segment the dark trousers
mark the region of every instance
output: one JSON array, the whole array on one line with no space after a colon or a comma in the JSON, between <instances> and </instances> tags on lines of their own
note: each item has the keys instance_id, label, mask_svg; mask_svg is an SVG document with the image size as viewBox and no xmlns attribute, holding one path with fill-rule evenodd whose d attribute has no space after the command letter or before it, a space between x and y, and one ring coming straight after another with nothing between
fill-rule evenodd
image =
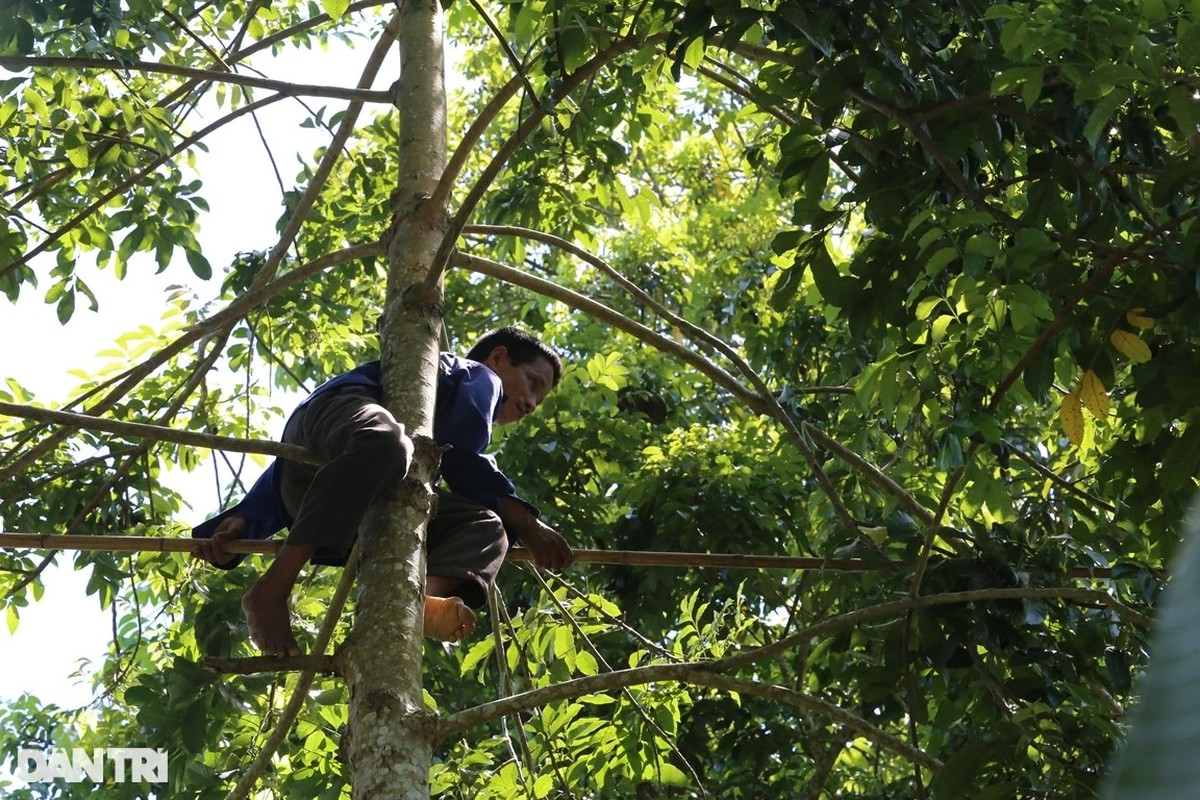
<instances>
[{"instance_id":1,"label":"dark trousers","mask_svg":"<svg viewBox=\"0 0 1200 800\"><path fill-rule=\"evenodd\" d=\"M287 542L314 546L313 563L344 565L367 509L408 472L414 447L402 427L366 387L349 386L321 394L296 410L285 425L282 442L304 446L326 462L321 467L280 460L279 486L284 506L293 519ZM478 608L486 603L487 592L507 552L508 540L497 513L456 493L438 489L438 503L426 533L427 574L462 579L457 593L468 605Z\"/></svg>"}]
</instances>

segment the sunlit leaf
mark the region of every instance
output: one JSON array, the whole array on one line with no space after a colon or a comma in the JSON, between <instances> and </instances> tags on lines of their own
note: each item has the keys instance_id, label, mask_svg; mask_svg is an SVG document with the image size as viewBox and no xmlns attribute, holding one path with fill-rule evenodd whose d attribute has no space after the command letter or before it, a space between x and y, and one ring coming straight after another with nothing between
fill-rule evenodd
<instances>
[{"instance_id":1,"label":"sunlit leaf","mask_svg":"<svg viewBox=\"0 0 1200 800\"><path fill-rule=\"evenodd\" d=\"M1082 411L1080 396L1075 393L1070 393L1063 398L1059 414L1059 423L1064 433L1071 442L1077 446L1082 445L1084 440L1085 426L1085 421Z\"/></svg>"},{"instance_id":2,"label":"sunlit leaf","mask_svg":"<svg viewBox=\"0 0 1200 800\"><path fill-rule=\"evenodd\" d=\"M1110 408L1110 400L1104 385L1094 371L1088 370L1084 374L1081 380L1078 395L1082 404L1096 419L1100 423L1106 423Z\"/></svg>"},{"instance_id":3,"label":"sunlit leaf","mask_svg":"<svg viewBox=\"0 0 1200 800\"><path fill-rule=\"evenodd\" d=\"M1128 331L1117 329L1111 334L1110 341L1117 350L1135 363L1141 363L1148 362L1152 356L1149 346L1137 335Z\"/></svg>"}]
</instances>

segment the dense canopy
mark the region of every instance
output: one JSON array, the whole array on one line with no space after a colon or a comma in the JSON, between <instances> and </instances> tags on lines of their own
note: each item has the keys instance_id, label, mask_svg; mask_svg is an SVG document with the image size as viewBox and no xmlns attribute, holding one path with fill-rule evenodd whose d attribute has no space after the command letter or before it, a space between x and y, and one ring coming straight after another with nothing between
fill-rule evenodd
<instances>
[{"instance_id":1,"label":"dense canopy","mask_svg":"<svg viewBox=\"0 0 1200 800\"><path fill-rule=\"evenodd\" d=\"M463 352L483 329L519 323L562 350L568 371L540 412L496 438L497 457L525 495L579 548L809 556L832 559L824 570L578 566L557 577L507 565L502 600L470 643L425 651L424 691L443 723L429 786L440 797L1093 797L1124 728L1158 597L1200 466L1200 47L1200 6L1193 0L986 2L541 2L454 2L444 12L454 76L446 125L452 157L433 203L446 203L445 343ZM67 328L93 299L92 284L168 271L182 286L137 316L68 397L32 396L13 373L0 389L0 507L8 531L177 536L211 508L161 483L166 468L215 470L227 500L239 496L262 463L187 445L35 421L30 405L262 442L303 390L380 353L380 325L407 119L371 54L394 60L395 4L378 1L15 1L0 28L0 288L13 304L53 303ZM0 708L0 759L22 746L151 745L171 753L170 798L223 797L257 753L297 678L288 672L229 677L204 669L204 658L250 655L237 603L254 570L217 575L177 555L0 550L0 596L14 626L51 558L88 565L99 602L116 610L115 638L87 713L45 708L30 696ZM226 123L296 102L325 144L294 156L287 129L248 140L238 158L273 158L280 180L276 230L247 230L228 264L210 259L204 221L223 198L211 195L196 156ZM339 754L348 714L344 682L321 676L258 786L268 797L348 797L353 761ZM297 48L319 62L332 42L367 68L359 87L296 84L271 67ZM340 575L325 569L303 585L293 609L309 645ZM508 716L455 714L509 694L563 684L563 695ZM11 790L11 797L82 797L86 784ZM371 619L347 613L333 642ZM112 785L105 797L137 797L146 787Z\"/></svg>"}]
</instances>

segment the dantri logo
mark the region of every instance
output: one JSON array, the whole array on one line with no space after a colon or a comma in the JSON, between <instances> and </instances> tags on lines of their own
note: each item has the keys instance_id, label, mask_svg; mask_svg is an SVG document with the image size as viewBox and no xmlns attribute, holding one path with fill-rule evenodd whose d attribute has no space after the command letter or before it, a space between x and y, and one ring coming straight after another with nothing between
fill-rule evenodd
<instances>
[{"instance_id":1,"label":"dantri logo","mask_svg":"<svg viewBox=\"0 0 1200 800\"><path fill-rule=\"evenodd\" d=\"M94 748L90 752L84 749L42 751L20 748L13 776L18 780L29 783L63 780L69 783L79 782L87 778L98 783L110 780L116 783L135 782L166 783L168 774L166 751L146 748Z\"/></svg>"}]
</instances>

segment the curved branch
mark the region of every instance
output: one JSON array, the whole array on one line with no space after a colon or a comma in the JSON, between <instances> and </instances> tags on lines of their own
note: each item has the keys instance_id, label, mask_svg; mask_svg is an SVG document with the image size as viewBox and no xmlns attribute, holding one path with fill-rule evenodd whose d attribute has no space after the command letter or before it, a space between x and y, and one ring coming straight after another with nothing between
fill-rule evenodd
<instances>
[{"instance_id":1,"label":"curved branch","mask_svg":"<svg viewBox=\"0 0 1200 800\"><path fill-rule=\"evenodd\" d=\"M512 77L493 97L471 124L451 156L435 190L428 201L433 208L444 208L448 203L450 195L471 151L478 142L487 128L522 85L520 78Z\"/></svg>"},{"instance_id":2,"label":"curved branch","mask_svg":"<svg viewBox=\"0 0 1200 800\"><path fill-rule=\"evenodd\" d=\"M251 310L267 302L280 293L327 269L355 259L382 255L386 251L382 242L371 242L322 257L289 272L260 288L249 291L220 312L190 327L176 339L138 365L114 379L121 382L86 411L90 416L104 413L145 378L187 347L204 338L219 332L227 325L231 325ZM0 482L10 479L26 466L69 436L69 432L59 432L50 436L0 470Z\"/></svg>"},{"instance_id":3,"label":"curved branch","mask_svg":"<svg viewBox=\"0 0 1200 800\"><path fill-rule=\"evenodd\" d=\"M784 687L743 679L734 678L698 669L689 678L689 682L727 691L758 696L792 705L805 711L827 717L880 746L910 761L934 772L944 766L940 760L905 742L898 737L870 723L861 717L838 706L808 694Z\"/></svg>"},{"instance_id":4,"label":"curved branch","mask_svg":"<svg viewBox=\"0 0 1200 800\"><path fill-rule=\"evenodd\" d=\"M835 488L795 423L757 372L726 342L668 309L606 262L574 244L557 236L539 231L509 226L475 226L472 230L488 233L500 233L526 237L563 249L605 273L635 299L681 330L694 341L719 353L732 362L758 392L767 413L783 425L795 447L799 450L843 525L852 530L857 524L839 497Z\"/></svg>"},{"instance_id":5,"label":"curved branch","mask_svg":"<svg viewBox=\"0 0 1200 800\"><path fill-rule=\"evenodd\" d=\"M363 106L362 102L355 101L348 104L338 128L302 196L298 201L278 241L251 286L257 288L273 279L288 249L294 241L311 208L324 188L356 125ZM368 86L372 84L396 38L400 17L395 14L377 41L360 78L359 86Z\"/></svg>"},{"instance_id":6,"label":"curved branch","mask_svg":"<svg viewBox=\"0 0 1200 800\"><path fill-rule=\"evenodd\" d=\"M168 442L222 451L271 455L320 466L323 462L304 448L268 440L253 440L177 429L151 424L111 420L83 414L39 408L0 401L0 415L27 419L64 426L75 429L95 430L135 439Z\"/></svg>"},{"instance_id":7,"label":"curved branch","mask_svg":"<svg viewBox=\"0 0 1200 800\"><path fill-rule=\"evenodd\" d=\"M501 716L592 693L614 690L658 681L669 680L707 685L706 681L718 680L723 672L774 658L820 635L875 619L900 616L910 611L933 606L1006 599L1058 599L1100 603L1108 606L1127 619L1141 625L1153 625L1150 620L1102 591L1082 589L1016 589L979 590L918 597L869 607L837 616L811 626L775 643L718 660L652 665L574 679L476 706L444 717L438 729L438 738L448 737Z\"/></svg>"},{"instance_id":8,"label":"curved branch","mask_svg":"<svg viewBox=\"0 0 1200 800\"><path fill-rule=\"evenodd\" d=\"M1056 473L1019 447L1006 442L1008 451L1017 457L1033 469L1038 475L1060 487L1088 501L1092 504L1111 514L1117 513L1117 507L1107 502L1079 487L1077 483L1070 481Z\"/></svg>"},{"instance_id":9,"label":"curved branch","mask_svg":"<svg viewBox=\"0 0 1200 800\"><path fill-rule=\"evenodd\" d=\"M657 682L672 681L769 697L830 718L853 729L858 733L883 747L932 769L940 768L941 762L908 745L894 736L846 710L802 692L743 679L730 678L713 671L713 664L692 662L683 664L664 664L628 669L575 679L529 691L487 703L443 717L438 727L436 736L439 740L459 734L467 729L499 717L588 694L621 689Z\"/></svg>"},{"instance_id":10,"label":"curved branch","mask_svg":"<svg viewBox=\"0 0 1200 800\"><path fill-rule=\"evenodd\" d=\"M89 59L58 57L38 57L0 56L0 66L16 71L39 67L71 69L77 70L134 71L175 75L189 78L203 82L221 82L271 90L285 96L312 96L366 102L390 103L392 97L387 90L352 89L315 85L297 84L220 70L211 70L156 62L136 61L124 62L107 59Z\"/></svg>"},{"instance_id":11,"label":"curved branch","mask_svg":"<svg viewBox=\"0 0 1200 800\"><path fill-rule=\"evenodd\" d=\"M902 507L923 523L930 524L934 518L933 513L922 505L908 492L885 473L852 450L809 423L803 423L803 429L818 444L836 455L882 490L897 500Z\"/></svg>"},{"instance_id":12,"label":"curved branch","mask_svg":"<svg viewBox=\"0 0 1200 800\"><path fill-rule=\"evenodd\" d=\"M454 265L504 280L565 304L618 328L678 359L693 366L730 392L757 413L763 413L768 406L768 401L756 394L723 369L698 353L634 321L603 304L546 280L488 259L455 251L452 260Z\"/></svg>"}]
</instances>

